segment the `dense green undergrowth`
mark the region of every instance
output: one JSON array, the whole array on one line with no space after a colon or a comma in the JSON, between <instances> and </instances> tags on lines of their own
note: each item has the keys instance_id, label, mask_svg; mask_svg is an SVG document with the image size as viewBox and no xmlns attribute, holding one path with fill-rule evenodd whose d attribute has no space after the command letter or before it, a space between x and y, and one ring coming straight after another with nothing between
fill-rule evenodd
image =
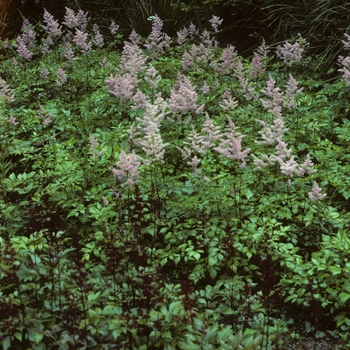
<instances>
[{"instance_id":1,"label":"dense green undergrowth","mask_svg":"<svg viewBox=\"0 0 350 350\"><path fill-rule=\"evenodd\" d=\"M115 31L115 41L103 44L96 27L68 10L62 29L46 11L40 40L34 42L30 24L24 23L22 37L12 42L2 42L3 59L0 70L0 138L0 333L3 349L285 349L287 344L307 336L322 338L329 335L342 340L341 349L350 348L349 211L349 113L346 60L341 61L344 78L332 83L303 77L303 66L312 63L302 58L303 40L280 46L278 57L262 43L251 62L240 57L233 47L217 48L215 41L220 19L212 17L212 32L199 33L192 26L171 40L161 30L163 21L157 16L152 18L152 32L147 39L131 33L120 53L112 48L122 40ZM340 67L334 62L333 72Z\"/></svg>"}]
</instances>

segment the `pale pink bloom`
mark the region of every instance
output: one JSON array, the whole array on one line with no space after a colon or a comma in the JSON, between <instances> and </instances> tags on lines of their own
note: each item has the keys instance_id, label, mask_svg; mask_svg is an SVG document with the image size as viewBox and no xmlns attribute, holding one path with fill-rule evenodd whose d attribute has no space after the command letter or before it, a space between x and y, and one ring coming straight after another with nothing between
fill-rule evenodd
<instances>
[{"instance_id":1,"label":"pale pink bloom","mask_svg":"<svg viewBox=\"0 0 350 350\"><path fill-rule=\"evenodd\" d=\"M265 100L261 99L263 107L269 111L273 109L273 108L280 107L282 103L282 97L283 93L279 91L281 90L280 89L275 87L275 80L270 76L269 80L268 80L266 89L265 90L261 90L262 93L267 96L271 100Z\"/></svg>"},{"instance_id":2,"label":"pale pink bloom","mask_svg":"<svg viewBox=\"0 0 350 350\"><path fill-rule=\"evenodd\" d=\"M104 43L104 40L99 30L99 28L97 24L94 24L93 26L94 38L93 36L92 41L96 46L100 48L103 47Z\"/></svg>"},{"instance_id":3,"label":"pale pink bloom","mask_svg":"<svg viewBox=\"0 0 350 350\"><path fill-rule=\"evenodd\" d=\"M286 92L285 99L283 102L284 107L291 109L295 107L295 95L301 93L301 92L303 89L303 87L299 89L298 88L298 82L294 79L292 75L290 73L289 78L289 80L286 85Z\"/></svg>"},{"instance_id":4,"label":"pale pink bloom","mask_svg":"<svg viewBox=\"0 0 350 350\"><path fill-rule=\"evenodd\" d=\"M251 156L253 159L253 163L256 167L255 166L254 170L260 170L267 167L268 165L269 167L269 163L264 162L263 160L257 157L253 154L251 154ZM268 156L266 155L265 155L266 157Z\"/></svg>"},{"instance_id":5,"label":"pale pink bloom","mask_svg":"<svg viewBox=\"0 0 350 350\"><path fill-rule=\"evenodd\" d=\"M170 38L166 34L162 32L163 22L159 17L158 15L155 15L152 24L152 30L150 34L146 40L146 43L143 45L149 50L150 50L153 56L156 57L161 53L163 52L164 48L169 46L170 44Z\"/></svg>"},{"instance_id":6,"label":"pale pink bloom","mask_svg":"<svg viewBox=\"0 0 350 350\"><path fill-rule=\"evenodd\" d=\"M36 35L34 31L31 27L29 21L25 18L24 17L22 28L23 31L21 35L21 40L24 44L27 47L31 49L35 47L35 41Z\"/></svg>"},{"instance_id":7,"label":"pale pink bloom","mask_svg":"<svg viewBox=\"0 0 350 350\"><path fill-rule=\"evenodd\" d=\"M292 153L292 149L287 149L287 143L284 142L279 139L277 141L278 143L276 147L275 146L276 152L277 157L283 161L287 158L289 158L290 157Z\"/></svg>"},{"instance_id":8,"label":"pale pink bloom","mask_svg":"<svg viewBox=\"0 0 350 350\"><path fill-rule=\"evenodd\" d=\"M305 159L303 164L301 164L299 169L298 170L297 175L299 176L303 176L306 172L309 176L310 175L317 172L316 170L312 169L311 169L314 165L310 158L310 154L307 154L306 158Z\"/></svg>"},{"instance_id":9,"label":"pale pink bloom","mask_svg":"<svg viewBox=\"0 0 350 350\"><path fill-rule=\"evenodd\" d=\"M289 42L285 42L282 47L281 45L277 46L277 52L276 50L277 57L281 58L286 64L290 65L296 62L296 63L300 62L302 57L303 49L298 42L293 43L295 44L290 44Z\"/></svg>"},{"instance_id":10,"label":"pale pink bloom","mask_svg":"<svg viewBox=\"0 0 350 350\"><path fill-rule=\"evenodd\" d=\"M128 42L124 42L124 46L119 65L120 71L122 73L130 73L136 77L138 73L146 69L146 64L147 58L145 54L141 48L137 44Z\"/></svg>"},{"instance_id":11,"label":"pale pink bloom","mask_svg":"<svg viewBox=\"0 0 350 350\"><path fill-rule=\"evenodd\" d=\"M44 22L46 23L45 27L44 25L42 26L48 35L48 36L52 38L61 36L62 32L61 30L61 26L59 25L57 20L55 20L53 16L45 9L44 10L44 16L43 14Z\"/></svg>"},{"instance_id":12,"label":"pale pink bloom","mask_svg":"<svg viewBox=\"0 0 350 350\"><path fill-rule=\"evenodd\" d=\"M176 86L171 89L171 94L169 102L170 109L176 112L180 112L182 114L186 114L190 111L196 111L198 107L197 103L198 95L195 90L195 88L189 80L183 75L179 74L178 77Z\"/></svg>"},{"instance_id":13,"label":"pale pink bloom","mask_svg":"<svg viewBox=\"0 0 350 350\"><path fill-rule=\"evenodd\" d=\"M235 109L237 107L238 103L232 95L226 90L224 91L222 102L219 103L219 106L225 111L231 111Z\"/></svg>"},{"instance_id":14,"label":"pale pink bloom","mask_svg":"<svg viewBox=\"0 0 350 350\"><path fill-rule=\"evenodd\" d=\"M292 156L288 161L284 162L282 162L280 166L281 172L281 173L290 177L293 177L293 174L296 172L299 165L298 164L294 159L294 156Z\"/></svg>"},{"instance_id":15,"label":"pale pink bloom","mask_svg":"<svg viewBox=\"0 0 350 350\"><path fill-rule=\"evenodd\" d=\"M192 38L200 33L199 32L199 31L193 23L191 22L188 28L188 33L191 37Z\"/></svg>"},{"instance_id":16,"label":"pale pink bloom","mask_svg":"<svg viewBox=\"0 0 350 350\"><path fill-rule=\"evenodd\" d=\"M8 121L8 123L13 125L15 126L19 124L19 121L18 123L12 114L10 114L10 115L7 121Z\"/></svg>"},{"instance_id":17,"label":"pale pink bloom","mask_svg":"<svg viewBox=\"0 0 350 350\"><path fill-rule=\"evenodd\" d=\"M240 160L241 162L240 168L244 168L246 165L245 159L248 155L250 151L250 148L246 149L247 150L242 150L242 146L241 144L242 140L245 136L236 131L238 128L231 119L232 118L228 118L229 124L226 128L226 132L224 133L224 137L221 141L218 147L212 148L223 156L228 158L232 160Z\"/></svg>"},{"instance_id":18,"label":"pale pink bloom","mask_svg":"<svg viewBox=\"0 0 350 350\"><path fill-rule=\"evenodd\" d=\"M153 90L156 90L158 88L158 84L161 79L162 79L158 72L151 63L150 65L149 63L149 68L147 69L145 78L144 79L149 85Z\"/></svg>"},{"instance_id":19,"label":"pale pink bloom","mask_svg":"<svg viewBox=\"0 0 350 350\"><path fill-rule=\"evenodd\" d=\"M347 68L349 68L350 64L350 57L348 56L344 58L343 56L338 56L337 63L338 65L343 66Z\"/></svg>"},{"instance_id":20,"label":"pale pink bloom","mask_svg":"<svg viewBox=\"0 0 350 350\"><path fill-rule=\"evenodd\" d=\"M105 81L109 92L120 100L120 103L124 103L132 98L134 94L134 90L138 83L138 82L137 78L133 77L135 76L130 74L125 74L124 76L118 75L115 76L111 75L110 78Z\"/></svg>"},{"instance_id":21,"label":"pale pink bloom","mask_svg":"<svg viewBox=\"0 0 350 350\"><path fill-rule=\"evenodd\" d=\"M145 134L140 144L142 147L142 149L146 154L148 158L143 162L147 165L149 165L155 161L163 161L165 149L165 147L169 145L169 143L164 143L158 129L157 125L153 123L149 123L149 124L145 131Z\"/></svg>"},{"instance_id":22,"label":"pale pink bloom","mask_svg":"<svg viewBox=\"0 0 350 350\"><path fill-rule=\"evenodd\" d=\"M258 141L256 140L254 141L258 144L274 144L275 142L279 142L282 138L284 132L288 130L288 129L284 127L284 120L282 116L279 117L274 119L273 124L271 125L263 121L259 120L258 121L259 124L263 127L261 131L258 131L260 132L262 141Z\"/></svg>"},{"instance_id":23,"label":"pale pink bloom","mask_svg":"<svg viewBox=\"0 0 350 350\"><path fill-rule=\"evenodd\" d=\"M49 72L47 68L43 67L42 68L40 72L40 76L44 79L47 79L48 75L49 77Z\"/></svg>"},{"instance_id":24,"label":"pale pink bloom","mask_svg":"<svg viewBox=\"0 0 350 350\"><path fill-rule=\"evenodd\" d=\"M90 152L94 150L98 147L98 142L94 136L90 134L89 136L89 140Z\"/></svg>"},{"instance_id":25,"label":"pale pink bloom","mask_svg":"<svg viewBox=\"0 0 350 350\"><path fill-rule=\"evenodd\" d=\"M207 112L206 115L206 119L204 123L203 124L202 131L202 135L200 139L201 144L206 148L204 149L210 149L216 146L217 141L219 141L223 135L222 134L219 126L215 126L212 120L209 116Z\"/></svg>"},{"instance_id":26,"label":"pale pink bloom","mask_svg":"<svg viewBox=\"0 0 350 350\"><path fill-rule=\"evenodd\" d=\"M267 58L268 52L271 50L268 50L268 46L266 44L265 39L263 39L262 44L258 47L257 52L259 55L265 59Z\"/></svg>"},{"instance_id":27,"label":"pale pink bloom","mask_svg":"<svg viewBox=\"0 0 350 350\"><path fill-rule=\"evenodd\" d=\"M20 58L26 59L27 60L31 60L33 53L28 50L23 40L19 40L18 45L17 51Z\"/></svg>"},{"instance_id":28,"label":"pale pink bloom","mask_svg":"<svg viewBox=\"0 0 350 350\"><path fill-rule=\"evenodd\" d=\"M44 41L42 47L42 53L44 56L49 54L52 51L48 48L53 45L53 41L51 37L49 35Z\"/></svg>"},{"instance_id":29,"label":"pale pink bloom","mask_svg":"<svg viewBox=\"0 0 350 350\"><path fill-rule=\"evenodd\" d=\"M43 106L39 104L39 108L38 117L42 120L42 124L45 126L49 125L52 121L52 115L49 111L48 113Z\"/></svg>"},{"instance_id":30,"label":"pale pink bloom","mask_svg":"<svg viewBox=\"0 0 350 350\"><path fill-rule=\"evenodd\" d=\"M131 109L136 110L138 110L146 106L148 102L149 104L150 102L148 96L144 94L138 89L137 88L137 92L133 95L133 98L134 106L131 106Z\"/></svg>"},{"instance_id":31,"label":"pale pink bloom","mask_svg":"<svg viewBox=\"0 0 350 350\"><path fill-rule=\"evenodd\" d=\"M105 68L106 70L109 66L109 62L107 58L105 57L103 58L102 59L100 63L99 63L101 67Z\"/></svg>"},{"instance_id":32,"label":"pale pink bloom","mask_svg":"<svg viewBox=\"0 0 350 350\"><path fill-rule=\"evenodd\" d=\"M0 77L0 98L2 98L5 102L9 103L10 102L14 102L15 100L15 98L13 90L11 89L10 88L6 81Z\"/></svg>"},{"instance_id":33,"label":"pale pink bloom","mask_svg":"<svg viewBox=\"0 0 350 350\"><path fill-rule=\"evenodd\" d=\"M182 56L182 67L184 71L187 71L190 66L193 65L193 60L191 55L185 50Z\"/></svg>"},{"instance_id":34,"label":"pale pink bloom","mask_svg":"<svg viewBox=\"0 0 350 350\"><path fill-rule=\"evenodd\" d=\"M111 21L110 27L109 28L112 35L115 35L117 32L119 28L119 25L116 25L114 21Z\"/></svg>"},{"instance_id":35,"label":"pale pink bloom","mask_svg":"<svg viewBox=\"0 0 350 350\"><path fill-rule=\"evenodd\" d=\"M207 149L205 145L204 146L202 142L203 140L203 136L198 133L193 127L187 138L187 141L184 142L184 144L189 146L189 148L184 147L184 151L180 150L182 152L183 158L189 157L193 151L199 154L201 154L205 153L206 149Z\"/></svg>"},{"instance_id":36,"label":"pale pink bloom","mask_svg":"<svg viewBox=\"0 0 350 350\"><path fill-rule=\"evenodd\" d=\"M346 68L344 67L338 70L338 71L342 73L342 77L346 85L350 85L350 71Z\"/></svg>"},{"instance_id":37,"label":"pale pink bloom","mask_svg":"<svg viewBox=\"0 0 350 350\"><path fill-rule=\"evenodd\" d=\"M326 193L322 194L322 189L319 187L317 182L315 180L313 183L312 191L310 192L308 192L309 197L312 202L319 201L319 200L323 200L327 195Z\"/></svg>"},{"instance_id":38,"label":"pale pink bloom","mask_svg":"<svg viewBox=\"0 0 350 350\"><path fill-rule=\"evenodd\" d=\"M252 82L248 81L248 79L244 78L238 70L236 72L239 74L235 74L239 81L240 85L242 88L240 91L243 95L246 100L247 101L256 100L258 99L258 95L256 93L255 89L252 85Z\"/></svg>"},{"instance_id":39,"label":"pale pink bloom","mask_svg":"<svg viewBox=\"0 0 350 350\"><path fill-rule=\"evenodd\" d=\"M187 36L188 38L189 32L188 30L185 26L184 28L177 32L177 44L180 46L184 45L187 41Z\"/></svg>"},{"instance_id":40,"label":"pale pink bloom","mask_svg":"<svg viewBox=\"0 0 350 350\"><path fill-rule=\"evenodd\" d=\"M211 20L208 21L211 23L212 28L216 34L218 31L218 27L222 24L223 20L224 19L220 19L218 16L214 16L214 14L211 19Z\"/></svg>"},{"instance_id":41,"label":"pale pink bloom","mask_svg":"<svg viewBox=\"0 0 350 350\"><path fill-rule=\"evenodd\" d=\"M138 181L139 175L139 167L141 163L137 160L137 156L134 152L128 155L122 150L120 155L120 159L117 163L118 170L112 167L112 172L115 178L121 181L126 179L125 185L131 186Z\"/></svg>"},{"instance_id":42,"label":"pale pink bloom","mask_svg":"<svg viewBox=\"0 0 350 350\"><path fill-rule=\"evenodd\" d=\"M66 42L65 44L64 53L64 57L69 61L71 61L76 60L73 49L72 50L72 46L70 42Z\"/></svg>"},{"instance_id":43,"label":"pale pink bloom","mask_svg":"<svg viewBox=\"0 0 350 350\"><path fill-rule=\"evenodd\" d=\"M344 32L344 36L345 36L347 40L346 41L342 41L343 45L343 48L347 50L350 49L350 35L349 35L345 33Z\"/></svg>"},{"instance_id":44,"label":"pale pink bloom","mask_svg":"<svg viewBox=\"0 0 350 350\"><path fill-rule=\"evenodd\" d=\"M255 78L265 72L265 70L266 69L262 68L262 64L260 55L258 53L254 52L254 56L251 63L251 70L250 74L251 78Z\"/></svg>"},{"instance_id":45,"label":"pale pink bloom","mask_svg":"<svg viewBox=\"0 0 350 350\"><path fill-rule=\"evenodd\" d=\"M205 47L209 50L210 50L214 47L217 47L218 43L213 37L212 38L210 32L205 29L205 30L202 31L200 35L201 41Z\"/></svg>"},{"instance_id":46,"label":"pale pink bloom","mask_svg":"<svg viewBox=\"0 0 350 350\"><path fill-rule=\"evenodd\" d=\"M78 27L79 27L81 31L85 31L87 27L88 21L88 15L87 11L85 14L83 10L79 10L76 16L76 17L78 21Z\"/></svg>"},{"instance_id":47,"label":"pale pink bloom","mask_svg":"<svg viewBox=\"0 0 350 350\"><path fill-rule=\"evenodd\" d=\"M210 91L210 89L209 85L205 82L204 82L202 90L205 95L208 95Z\"/></svg>"},{"instance_id":48,"label":"pale pink bloom","mask_svg":"<svg viewBox=\"0 0 350 350\"><path fill-rule=\"evenodd\" d=\"M200 165L200 161L197 156L194 156L191 161L187 162L188 165L192 166L194 173L195 177L196 176L200 174L200 170L197 167L199 163Z\"/></svg>"},{"instance_id":49,"label":"pale pink bloom","mask_svg":"<svg viewBox=\"0 0 350 350\"><path fill-rule=\"evenodd\" d=\"M73 10L67 7L65 7L66 11L66 13L64 17L64 21L62 23L66 25L68 28L72 29L79 26L79 22L78 18Z\"/></svg>"},{"instance_id":50,"label":"pale pink bloom","mask_svg":"<svg viewBox=\"0 0 350 350\"><path fill-rule=\"evenodd\" d=\"M92 47L91 42L87 42L88 34L78 29L76 29L76 33L73 40L76 45L81 49L81 52L85 55L86 55L90 52Z\"/></svg>"},{"instance_id":51,"label":"pale pink bloom","mask_svg":"<svg viewBox=\"0 0 350 350\"><path fill-rule=\"evenodd\" d=\"M222 54L221 59L222 62L219 65L218 71L222 74L228 74L230 73L237 68L238 60L237 53L235 49L235 47L230 45L230 46L225 49Z\"/></svg>"},{"instance_id":52,"label":"pale pink bloom","mask_svg":"<svg viewBox=\"0 0 350 350\"><path fill-rule=\"evenodd\" d=\"M132 44L134 45L138 45L140 43L140 39L141 39L140 35L136 33L137 32L133 29L130 35L129 34L129 39Z\"/></svg>"},{"instance_id":53,"label":"pale pink bloom","mask_svg":"<svg viewBox=\"0 0 350 350\"><path fill-rule=\"evenodd\" d=\"M63 69L59 66L58 67L58 68L56 72L57 78L56 82L58 86L61 86L67 82L67 76Z\"/></svg>"}]
</instances>

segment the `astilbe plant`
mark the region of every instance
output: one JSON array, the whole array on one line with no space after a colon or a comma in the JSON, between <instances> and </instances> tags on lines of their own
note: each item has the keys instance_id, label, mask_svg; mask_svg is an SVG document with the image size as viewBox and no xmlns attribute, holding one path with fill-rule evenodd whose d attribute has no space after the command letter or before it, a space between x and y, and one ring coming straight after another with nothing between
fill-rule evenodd
<instances>
[{"instance_id":1,"label":"astilbe plant","mask_svg":"<svg viewBox=\"0 0 350 350\"><path fill-rule=\"evenodd\" d=\"M317 117L330 118L329 104L321 104L305 86L306 82L296 73L290 74L290 64L302 61L302 43L279 46L278 52L288 68L270 65L266 44L257 50L251 61L243 59L232 45L222 50L209 31L199 33L193 24L177 34L177 45L162 32L162 20L155 15L150 36L144 40L133 30L120 53L107 50L98 26L89 24L86 12L67 9L62 25L45 10L43 43L38 42L33 28L25 21L16 49L6 51L9 56L0 72L1 134L0 239L0 333L3 350L14 348L50 349L79 348L163 349L168 348L194 349L286 348L292 315L280 314L293 303L300 314L310 312L315 318L314 328L325 330L322 318L334 319L337 332L346 339L349 319L347 312L349 297L347 279L347 220L345 193L347 142L335 143L321 135L346 136L346 123L335 125L331 119L317 120L312 105L323 110ZM216 35L221 20L215 15L210 22ZM332 88L344 95L344 85L336 83ZM118 29L114 23L110 28L115 34ZM347 58L339 61L345 69ZM20 79L26 71L25 85Z\"/></svg>"}]
</instances>

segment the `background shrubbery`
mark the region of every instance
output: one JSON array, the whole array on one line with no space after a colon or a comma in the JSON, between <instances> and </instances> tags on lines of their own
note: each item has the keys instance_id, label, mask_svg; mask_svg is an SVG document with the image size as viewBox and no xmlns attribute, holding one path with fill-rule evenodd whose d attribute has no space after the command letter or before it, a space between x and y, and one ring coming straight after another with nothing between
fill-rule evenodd
<instances>
[{"instance_id":1,"label":"background shrubbery","mask_svg":"<svg viewBox=\"0 0 350 350\"><path fill-rule=\"evenodd\" d=\"M179 31L170 37L166 31L168 23L154 13L144 17L151 33L142 36L104 20L99 27L86 12L66 9L59 21L47 11L42 10L43 21L36 24L25 21L17 39L1 41L0 102L0 334L3 349L218 349L284 349L310 336L318 340L332 339L332 348L349 348L349 200L349 72L346 51L319 75L314 69L320 61L307 53L310 46L302 36L269 46L262 39L246 59L232 45L222 49L218 40L225 35L220 18L198 12L199 26L186 24L187 16L181 18ZM191 16L196 4L173 3L172 11ZM338 38L340 46L349 47L348 39L341 34Z\"/></svg>"},{"instance_id":2,"label":"background shrubbery","mask_svg":"<svg viewBox=\"0 0 350 350\"><path fill-rule=\"evenodd\" d=\"M68 7L76 10L83 8L88 12L93 22L98 22L104 35L108 35L107 27L111 18L120 25L123 32L127 33L133 28L143 36L147 36L151 27L148 17L157 14L163 19L165 31L172 36L185 25L193 22L201 31L208 28L208 22L213 14L225 19L218 38L222 45L230 44L235 45L241 54L245 57L252 55L252 51L257 47L263 38L271 45L277 45L290 38L295 38L300 34L309 44L307 56L312 57L313 65L310 72L317 70L319 74L326 74L329 68L337 57L341 49L341 45L338 39L349 29L349 3L343 0L333 1L315 0L311 1L297 0L299 1L253 0L246 1L240 0L211 0L171 1L167 0L137 1L132 0L120 1L60 0L55 2L42 0L11 0L9 8L3 15L5 24L2 28L3 33L10 37L18 34L22 21L23 16L30 19L33 24L40 20L41 9L45 8L57 18L62 20L64 13L64 8Z\"/></svg>"}]
</instances>

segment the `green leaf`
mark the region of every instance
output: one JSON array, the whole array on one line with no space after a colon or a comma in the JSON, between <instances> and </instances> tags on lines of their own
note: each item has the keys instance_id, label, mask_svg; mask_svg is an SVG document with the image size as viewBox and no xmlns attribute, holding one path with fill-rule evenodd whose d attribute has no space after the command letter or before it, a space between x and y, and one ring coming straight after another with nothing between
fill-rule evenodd
<instances>
[{"instance_id":1,"label":"green leaf","mask_svg":"<svg viewBox=\"0 0 350 350\"><path fill-rule=\"evenodd\" d=\"M168 259L169 258L165 257L160 261L160 265L163 266L167 263Z\"/></svg>"},{"instance_id":2,"label":"green leaf","mask_svg":"<svg viewBox=\"0 0 350 350\"><path fill-rule=\"evenodd\" d=\"M8 350L11 346L11 339L10 337L6 337L2 342L2 344L3 350Z\"/></svg>"},{"instance_id":3,"label":"green leaf","mask_svg":"<svg viewBox=\"0 0 350 350\"><path fill-rule=\"evenodd\" d=\"M187 343L183 342L179 342L180 349L187 350L200 350L203 348L200 345L192 343L191 341L191 343L185 342Z\"/></svg>"},{"instance_id":4,"label":"green leaf","mask_svg":"<svg viewBox=\"0 0 350 350\"><path fill-rule=\"evenodd\" d=\"M88 301L93 301L97 299L98 299L99 295L100 297L101 291L97 291L99 292L89 294L88 297Z\"/></svg>"},{"instance_id":5,"label":"green leaf","mask_svg":"<svg viewBox=\"0 0 350 350\"><path fill-rule=\"evenodd\" d=\"M218 260L217 261L216 257L209 257L208 259L208 263L210 267L211 267L217 264Z\"/></svg>"},{"instance_id":6,"label":"green leaf","mask_svg":"<svg viewBox=\"0 0 350 350\"><path fill-rule=\"evenodd\" d=\"M344 311L334 317L334 319L337 323L337 328L338 328L349 320L348 317L345 317L348 313Z\"/></svg>"},{"instance_id":7,"label":"green leaf","mask_svg":"<svg viewBox=\"0 0 350 350\"><path fill-rule=\"evenodd\" d=\"M215 279L216 275L217 277L217 272L215 268L211 268L210 271L210 277L213 279Z\"/></svg>"},{"instance_id":8,"label":"green leaf","mask_svg":"<svg viewBox=\"0 0 350 350\"><path fill-rule=\"evenodd\" d=\"M247 189L245 193L245 195L247 199L248 200L253 197L254 194L253 193L250 189Z\"/></svg>"},{"instance_id":9,"label":"green leaf","mask_svg":"<svg viewBox=\"0 0 350 350\"><path fill-rule=\"evenodd\" d=\"M192 255L197 262L200 258L200 254L196 252L193 252Z\"/></svg>"},{"instance_id":10,"label":"green leaf","mask_svg":"<svg viewBox=\"0 0 350 350\"><path fill-rule=\"evenodd\" d=\"M339 295L339 297L342 303L346 303L347 300L350 299L350 294L345 292L341 292Z\"/></svg>"},{"instance_id":11,"label":"green leaf","mask_svg":"<svg viewBox=\"0 0 350 350\"><path fill-rule=\"evenodd\" d=\"M329 269L332 273L334 275L340 274L342 271L342 269L337 266L329 266Z\"/></svg>"}]
</instances>

